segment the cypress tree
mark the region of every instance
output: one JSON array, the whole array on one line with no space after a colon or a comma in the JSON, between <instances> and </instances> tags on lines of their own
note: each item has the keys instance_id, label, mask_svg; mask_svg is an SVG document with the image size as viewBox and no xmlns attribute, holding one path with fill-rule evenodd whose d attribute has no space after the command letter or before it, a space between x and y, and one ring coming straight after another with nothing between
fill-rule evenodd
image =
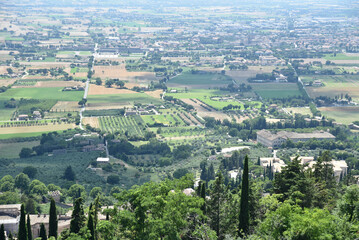
<instances>
[{"instance_id":1,"label":"cypress tree","mask_svg":"<svg viewBox=\"0 0 359 240\"><path fill-rule=\"evenodd\" d=\"M5 234L4 225L2 224L0 228L0 240L7 240L5 238Z\"/></svg>"},{"instance_id":2,"label":"cypress tree","mask_svg":"<svg viewBox=\"0 0 359 240\"><path fill-rule=\"evenodd\" d=\"M23 203L21 206L21 212L19 225L18 234L18 240L27 240L27 232L26 221L26 217Z\"/></svg>"},{"instance_id":3,"label":"cypress tree","mask_svg":"<svg viewBox=\"0 0 359 240\"><path fill-rule=\"evenodd\" d=\"M13 240L13 237L11 232L9 232L8 240L9 238L9 240Z\"/></svg>"},{"instance_id":4,"label":"cypress tree","mask_svg":"<svg viewBox=\"0 0 359 240\"><path fill-rule=\"evenodd\" d=\"M83 208L82 203L82 198L77 198L75 201L74 209L72 215L72 219L70 225L70 232L73 233L78 233L80 230L84 225L85 221L85 217Z\"/></svg>"},{"instance_id":5,"label":"cypress tree","mask_svg":"<svg viewBox=\"0 0 359 240\"><path fill-rule=\"evenodd\" d=\"M50 205L50 210L49 215L50 213L49 220L49 237L53 237L57 238L58 222L57 218L56 205L54 200L52 197Z\"/></svg>"},{"instance_id":6,"label":"cypress tree","mask_svg":"<svg viewBox=\"0 0 359 240\"><path fill-rule=\"evenodd\" d=\"M239 226L239 235L242 236L248 233L249 229L249 183L248 156L246 155L245 159L243 172L242 179L242 185L241 194L240 205Z\"/></svg>"},{"instance_id":7,"label":"cypress tree","mask_svg":"<svg viewBox=\"0 0 359 240\"><path fill-rule=\"evenodd\" d=\"M33 239L32 236L31 226L29 214L27 216L27 234L28 240L32 240Z\"/></svg>"},{"instance_id":8,"label":"cypress tree","mask_svg":"<svg viewBox=\"0 0 359 240\"><path fill-rule=\"evenodd\" d=\"M40 236L41 240L47 240L47 236L45 227L43 223L41 223L40 229L40 233L39 238Z\"/></svg>"},{"instance_id":9,"label":"cypress tree","mask_svg":"<svg viewBox=\"0 0 359 240\"><path fill-rule=\"evenodd\" d=\"M95 238L95 233L94 226L93 217L91 212L89 212L88 219L87 227L89 230L91 234L91 238L90 236L89 240L94 240Z\"/></svg>"}]
</instances>

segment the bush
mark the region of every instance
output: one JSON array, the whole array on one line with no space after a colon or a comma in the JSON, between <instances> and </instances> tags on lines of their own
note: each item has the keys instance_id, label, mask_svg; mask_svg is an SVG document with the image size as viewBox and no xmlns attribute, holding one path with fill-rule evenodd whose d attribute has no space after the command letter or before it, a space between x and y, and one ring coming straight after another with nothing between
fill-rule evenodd
<instances>
[{"instance_id":1,"label":"bush","mask_svg":"<svg viewBox=\"0 0 359 240\"><path fill-rule=\"evenodd\" d=\"M107 182L107 183L112 184L118 184L119 182L119 176L115 175L110 175L109 177L108 175Z\"/></svg>"}]
</instances>

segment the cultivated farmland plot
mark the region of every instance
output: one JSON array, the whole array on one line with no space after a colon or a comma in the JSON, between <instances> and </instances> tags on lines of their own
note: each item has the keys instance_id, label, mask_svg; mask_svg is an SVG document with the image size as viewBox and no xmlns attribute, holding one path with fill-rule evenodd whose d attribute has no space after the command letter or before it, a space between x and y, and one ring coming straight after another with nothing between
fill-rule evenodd
<instances>
[{"instance_id":1,"label":"cultivated farmland plot","mask_svg":"<svg viewBox=\"0 0 359 240\"><path fill-rule=\"evenodd\" d=\"M144 135L143 128L144 124L142 119L138 116L123 117L111 116L101 116L103 117L99 117L99 121L100 129L103 131L113 133L118 131L119 132L123 134L127 133L129 136L138 137L143 137Z\"/></svg>"}]
</instances>

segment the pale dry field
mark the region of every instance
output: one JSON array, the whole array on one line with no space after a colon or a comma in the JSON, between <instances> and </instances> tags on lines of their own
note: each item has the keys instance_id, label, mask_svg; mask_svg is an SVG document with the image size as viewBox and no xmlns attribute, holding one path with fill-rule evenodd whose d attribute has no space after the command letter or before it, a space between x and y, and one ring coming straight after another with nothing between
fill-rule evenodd
<instances>
[{"instance_id":1,"label":"pale dry field","mask_svg":"<svg viewBox=\"0 0 359 240\"><path fill-rule=\"evenodd\" d=\"M79 86L83 86L84 88L85 84L83 82L77 81L39 81L33 86L29 86L32 87L44 88L55 87L68 87Z\"/></svg>"},{"instance_id":2,"label":"pale dry field","mask_svg":"<svg viewBox=\"0 0 359 240\"><path fill-rule=\"evenodd\" d=\"M22 65L30 66L34 67L41 68L48 68L65 67L70 67L71 62L30 62L24 61L19 63Z\"/></svg>"},{"instance_id":3,"label":"pale dry field","mask_svg":"<svg viewBox=\"0 0 359 240\"><path fill-rule=\"evenodd\" d=\"M102 86L91 84L89 90L89 95L100 95L117 94L126 94L137 93L133 91L128 89L122 89L111 87L113 88L108 88L104 86Z\"/></svg>"},{"instance_id":4,"label":"pale dry field","mask_svg":"<svg viewBox=\"0 0 359 240\"><path fill-rule=\"evenodd\" d=\"M50 111L55 112L56 110L75 111L80 111L80 106L79 108L78 102L72 101L58 101L51 109Z\"/></svg>"},{"instance_id":5,"label":"pale dry field","mask_svg":"<svg viewBox=\"0 0 359 240\"><path fill-rule=\"evenodd\" d=\"M25 133L42 132L53 131L57 131L71 129L75 128L77 126L74 124L64 124L66 123L58 124L52 124L50 123L49 125L37 126L33 126L13 127L7 127L1 128L0 134L6 134Z\"/></svg>"},{"instance_id":6,"label":"pale dry field","mask_svg":"<svg viewBox=\"0 0 359 240\"><path fill-rule=\"evenodd\" d=\"M161 94L163 93L163 90L156 90L154 91L145 91L144 93L152 97L157 98L161 98Z\"/></svg>"},{"instance_id":7,"label":"pale dry field","mask_svg":"<svg viewBox=\"0 0 359 240\"><path fill-rule=\"evenodd\" d=\"M133 107L133 105L126 103L87 103L86 108L86 110L103 110L116 109L120 109L125 108L123 107L129 108Z\"/></svg>"},{"instance_id":8,"label":"pale dry field","mask_svg":"<svg viewBox=\"0 0 359 240\"><path fill-rule=\"evenodd\" d=\"M7 86L12 84L17 80L15 79L0 79L0 87L5 86Z\"/></svg>"},{"instance_id":9,"label":"pale dry field","mask_svg":"<svg viewBox=\"0 0 359 240\"><path fill-rule=\"evenodd\" d=\"M100 126L99 122L98 117L84 117L83 120L82 124L83 123L85 125L89 124L92 127L96 128L100 128Z\"/></svg>"},{"instance_id":10,"label":"pale dry field","mask_svg":"<svg viewBox=\"0 0 359 240\"><path fill-rule=\"evenodd\" d=\"M127 81L138 83L149 82L152 80L156 80L155 74L151 72L128 72L125 68L124 64L120 64L122 65L114 66L94 66L94 72L95 70L94 78L99 77L103 79L108 78L116 78L122 80L129 80Z\"/></svg>"}]
</instances>

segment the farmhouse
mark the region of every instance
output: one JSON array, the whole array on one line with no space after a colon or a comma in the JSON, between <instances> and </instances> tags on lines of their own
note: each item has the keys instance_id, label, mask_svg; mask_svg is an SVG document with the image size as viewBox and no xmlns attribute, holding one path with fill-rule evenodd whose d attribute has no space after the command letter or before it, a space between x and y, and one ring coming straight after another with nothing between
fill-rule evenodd
<instances>
[{"instance_id":1,"label":"farmhouse","mask_svg":"<svg viewBox=\"0 0 359 240\"><path fill-rule=\"evenodd\" d=\"M18 118L19 122L21 120L28 120L28 118L29 118L27 114L21 114L23 115L19 115Z\"/></svg>"},{"instance_id":2,"label":"farmhouse","mask_svg":"<svg viewBox=\"0 0 359 240\"><path fill-rule=\"evenodd\" d=\"M0 226L4 224L4 228L8 235L9 232L16 233L18 230L18 226L20 219L20 214L21 204L13 204L9 205L0 205Z\"/></svg>"},{"instance_id":3,"label":"farmhouse","mask_svg":"<svg viewBox=\"0 0 359 240\"><path fill-rule=\"evenodd\" d=\"M334 140L335 138L333 135L328 132L322 131L317 131L310 133L300 133L284 131L281 131L277 133L271 133L270 131L266 130L262 130L257 132L257 142L263 144L264 146L271 147L278 147L280 146L289 139L290 140L294 142L296 142L303 141L301 142L307 141L314 138L320 140Z\"/></svg>"}]
</instances>

